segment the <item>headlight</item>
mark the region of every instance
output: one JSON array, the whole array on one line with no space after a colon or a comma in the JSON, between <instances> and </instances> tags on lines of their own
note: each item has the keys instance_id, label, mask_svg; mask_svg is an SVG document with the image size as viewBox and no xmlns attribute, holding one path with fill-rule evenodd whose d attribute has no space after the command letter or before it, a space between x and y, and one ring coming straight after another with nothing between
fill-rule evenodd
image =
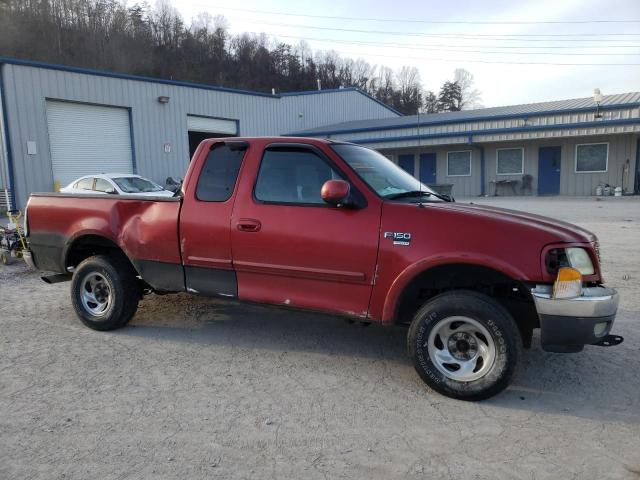
<instances>
[{"instance_id":1,"label":"headlight","mask_svg":"<svg viewBox=\"0 0 640 480\"><path fill-rule=\"evenodd\" d=\"M576 269L583 275L587 276L596 273L590 256L588 250L578 247L572 247L570 248L558 248L549 250L546 256L545 261L547 272L551 275L555 276L561 267L568 267Z\"/></svg>"},{"instance_id":2,"label":"headlight","mask_svg":"<svg viewBox=\"0 0 640 480\"><path fill-rule=\"evenodd\" d=\"M594 267L589 254L586 249L582 248L566 248L566 253L567 259L571 267L577 270L583 275L591 275L595 273Z\"/></svg>"}]
</instances>

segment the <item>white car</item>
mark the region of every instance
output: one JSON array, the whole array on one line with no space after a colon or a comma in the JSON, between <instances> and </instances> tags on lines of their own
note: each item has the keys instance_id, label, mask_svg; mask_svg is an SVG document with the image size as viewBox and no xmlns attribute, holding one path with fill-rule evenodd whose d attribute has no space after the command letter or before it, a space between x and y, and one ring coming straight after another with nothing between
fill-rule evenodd
<instances>
[{"instance_id":1,"label":"white car","mask_svg":"<svg viewBox=\"0 0 640 480\"><path fill-rule=\"evenodd\" d=\"M60 193L89 194L115 194L126 195L149 196L172 197L174 193L165 189L154 182L138 175L124 174L101 174L97 175L90 175L79 178L65 187L60 189Z\"/></svg>"}]
</instances>

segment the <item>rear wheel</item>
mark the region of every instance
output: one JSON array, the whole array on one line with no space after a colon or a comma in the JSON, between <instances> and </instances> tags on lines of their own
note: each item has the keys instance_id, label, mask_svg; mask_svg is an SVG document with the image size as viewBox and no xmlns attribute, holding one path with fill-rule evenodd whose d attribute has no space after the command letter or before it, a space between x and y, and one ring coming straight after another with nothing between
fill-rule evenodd
<instances>
[{"instance_id":1,"label":"rear wheel","mask_svg":"<svg viewBox=\"0 0 640 480\"><path fill-rule=\"evenodd\" d=\"M491 397L505 389L509 384L515 372L522 346L519 330L510 314L495 300L488 296L472 291L453 291L444 293L430 300L415 315L408 334L408 348L416 369L424 381L433 389L452 398L468 400L479 400Z\"/></svg>"},{"instance_id":2,"label":"rear wheel","mask_svg":"<svg viewBox=\"0 0 640 480\"><path fill-rule=\"evenodd\" d=\"M74 272L71 285L71 294L74 310L81 321L90 328L103 331L119 328L127 324L136 312L141 294L141 290L133 269L128 262L115 258L99 255L88 258L79 264Z\"/></svg>"}]
</instances>

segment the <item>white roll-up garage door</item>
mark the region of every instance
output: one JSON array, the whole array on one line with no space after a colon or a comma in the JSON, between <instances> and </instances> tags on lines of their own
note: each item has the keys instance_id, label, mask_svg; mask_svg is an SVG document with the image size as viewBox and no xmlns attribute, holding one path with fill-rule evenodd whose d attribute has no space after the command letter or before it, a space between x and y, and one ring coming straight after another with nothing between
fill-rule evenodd
<instances>
[{"instance_id":1,"label":"white roll-up garage door","mask_svg":"<svg viewBox=\"0 0 640 480\"><path fill-rule=\"evenodd\" d=\"M218 134L233 135L237 135L237 121L188 115L187 118L187 127L188 131L204 132Z\"/></svg>"},{"instance_id":2,"label":"white roll-up garage door","mask_svg":"<svg viewBox=\"0 0 640 480\"><path fill-rule=\"evenodd\" d=\"M127 109L56 101L46 101L47 119L54 181L63 188L78 177L102 173L133 173L133 162L129 114Z\"/></svg>"}]
</instances>

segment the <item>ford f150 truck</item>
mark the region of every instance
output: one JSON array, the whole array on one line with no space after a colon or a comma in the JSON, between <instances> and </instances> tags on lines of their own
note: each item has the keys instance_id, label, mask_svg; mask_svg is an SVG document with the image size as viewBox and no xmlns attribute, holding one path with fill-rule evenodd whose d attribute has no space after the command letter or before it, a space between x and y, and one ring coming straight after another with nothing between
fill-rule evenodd
<instances>
[{"instance_id":1,"label":"ford f150 truck","mask_svg":"<svg viewBox=\"0 0 640 480\"><path fill-rule=\"evenodd\" d=\"M377 152L357 145L329 140L281 137L206 139L195 152L180 192L173 198L125 197L109 195L33 194L28 202L26 226L30 245L24 257L33 268L56 273L42 278L51 282L71 279L71 301L80 320L91 329L109 330L124 326L133 316L143 294L181 292L325 312L369 322L408 325L408 350L419 375L432 389L455 398L474 400L487 398L503 390L512 379L523 347L531 346L533 329L540 328L542 348L555 352L578 352L587 344L609 345L623 340L610 334L618 303L618 293L602 284L597 238L591 233L570 224L520 212L454 202L451 198L437 194Z\"/></svg>"}]
</instances>

